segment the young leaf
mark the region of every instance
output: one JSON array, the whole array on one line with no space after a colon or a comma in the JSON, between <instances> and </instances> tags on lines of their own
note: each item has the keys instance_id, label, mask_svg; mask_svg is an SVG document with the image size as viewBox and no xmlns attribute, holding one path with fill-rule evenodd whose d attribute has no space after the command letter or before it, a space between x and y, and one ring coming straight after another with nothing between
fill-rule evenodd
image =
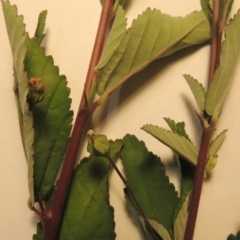
<instances>
[{"instance_id":1,"label":"young leaf","mask_svg":"<svg viewBox=\"0 0 240 240\"><path fill-rule=\"evenodd\" d=\"M102 239L111 240L115 239L114 229L115 225L113 218L113 209L109 204L109 193L108 178L109 164L108 160L102 157L96 157L92 156L88 159L84 159L76 169L73 176L68 197L63 215L59 236L58 240L63 240L70 239L74 240L83 239L88 239L97 240Z\"/></svg>"},{"instance_id":2,"label":"young leaf","mask_svg":"<svg viewBox=\"0 0 240 240\"><path fill-rule=\"evenodd\" d=\"M169 118L164 118L164 119L172 131L172 132L184 137L190 141L190 139L185 130L185 123L183 122L179 122L177 123L173 120Z\"/></svg>"},{"instance_id":3,"label":"young leaf","mask_svg":"<svg viewBox=\"0 0 240 240\"><path fill-rule=\"evenodd\" d=\"M178 156L177 159L180 169L181 181L180 204L180 206L185 199L188 192L192 189L194 180L194 174L195 168L181 156ZM168 118L164 118L164 119L167 123L172 131L172 132L184 137L188 140L191 141L185 130L185 124L184 122L180 122L176 123L175 121Z\"/></svg>"},{"instance_id":4,"label":"young leaf","mask_svg":"<svg viewBox=\"0 0 240 240\"><path fill-rule=\"evenodd\" d=\"M211 116L216 115L216 116L220 113L222 105L224 101L231 83L235 68L239 58L240 50L240 32L239 28L240 22L240 11L238 11L237 15L235 15L234 19L230 20L230 22L225 30L226 38L223 44L222 48L222 52L220 61L220 65L215 72L214 76L207 93L206 104L206 109L207 113Z\"/></svg>"},{"instance_id":5,"label":"young leaf","mask_svg":"<svg viewBox=\"0 0 240 240\"><path fill-rule=\"evenodd\" d=\"M239 231L236 236L232 234L229 235L227 239L228 240L240 240L240 231Z\"/></svg>"},{"instance_id":6,"label":"young leaf","mask_svg":"<svg viewBox=\"0 0 240 240\"><path fill-rule=\"evenodd\" d=\"M127 180L129 185L140 205L144 213L147 218L155 220L163 225L165 228L170 229L171 227L173 214L179 200L177 196L177 193L174 188L173 184L170 183L168 178L165 174L165 171L161 162L159 158L148 151L143 142L138 140L135 136L127 135L124 138L124 144L123 148L121 152L121 156L125 171L127 176ZM140 215L142 214L138 212Z\"/></svg>"},{"instance_id":7,"label":"young leaf","mask_svg":"<svg viewBox=\"0 0 240 240\"><path fill-rule=\"evenodd\" d=\"M67 146L71 129L72 113L70 110L71 99L69 99L70 90L66 87L67 83L65 76L59 76L59 69L54 65L52 57L48 56L45 56L44 49L40 47L39 41L35 38L34 38L27 41L28 49L25 61L25 68L30 78L35 77L41 77L47 89L47 93L46 93L43 101L35 105L32 110L34 122L35 135L34 138L34 177L36 189L41 200L49 193L53 186Z\"/></svg>"},{"instance_id":8,"label":"young leaf","mask_svg":"<svg viewBox=\"0 0 240 240\"><path fill-rule=\"evenodd\" d=\"M28 166L28 181L30 197L32 204L34 203L34 192L33 169L33 163L34 165L33 156L33 143L34 135L33 124L33 120L31 112L29 112L29 107L27 102L28 86L28 79L27 74L24 70L24 59L26 54L27 48L26 44L27 36L25 29L25 25L23 22L23 16L18 16L17 9L15 5L10 5L9 1L2 1L2 5L5 21L9 39L13 57L14 71L14 77L15 79L14 86L17 103L19 110L19 120L24 148L27 160Z\"/></svg>"},{"instance_id":9,"label":"young leaf","mask_svg":"<svg viewBox=\"0 0 240 240\"><path fill-rule=\"evenodd\" d=\"M47 14L47 10L43 11L39 14L39 15L37 27L35 33L35 35L34 36L41 42L44 36L44 31L45 25Z\"/></svg>"},{"instance_id":10,"label":"young leaf","mask_svg":"<svg viewBox=\"0 0 240 240\"><path fill-rule=\"evenodd\" d=\"M200 112L203 112L205 108L206 95L206 91L204 87L203 87L201 83L200 83L195 79L189 75L184 75L184 77L186 80L192 92L195 99Z\"/></svg>"},{"instance_id":11,"label":"young leaf","mask_svg":"<svg viewBox=\"0 0 240 240\"><path fill-rule=\"evenodd\" d=\"M228 130L225 130L219 134L210 144L209 149L209 158L214 157L217 151L221 145L225 138L227 131Z\"/></svg>"},{"instance_id":12,"label":"young leaf","mask_svg":"<svg viewBox=\"0 0 240 240\"><path fill-rule=\"evenodd\" d=\"M102 55L98 64L96 67L96 69L100 69L104 67L117 49L123 38L126 33L126 21L125 12L122 6L120 5L119 4L117 11L111 30L108 36L106 44L103 51Z\"/></svg>"},{"instance_id":13,"label":"young leaf","mask_svg":"<svg viewBox=\"0 0 240 240\"><path fill-rule=\"evenodd\" d=\"M185 229L187 220L188 212L188 207L190 195L190 193L187 193L189 194L185 197L185 201L182 204L180 210L178 212L176 219L174 221L174 233L175 239L179 240L183 240L184 238Z\"/></svg>"},{"instance_id":14,"label":"young leaf","mask_svg":"<svg viewBox=\"0 0 240 240\"><path fill-rule=\"evenodd\" d=\"M162 14L159 10L152 10L148 8L143 14L138 17L138 19L133 21L132 27L128 30L121 43L107 64L101 69L99 74L97 91L100 96L104 94L103 98L108 95L131 76L146 67L150 63L155 60L162 57L167 56L183 48L207 41L210 37L210 30L209 23L203 12L194 12L184 18L180 17L172 17L166 14Z\"/></svg>"},{"instance_id":15,"label":"young leaf","mask_svg":"<svg viewBox=\"0 0 240 240\"><path fill-rule=\"evenodd\" d=\"M193 143L184 137L177 134L152 125L146 125L142 127L143 130L150 134L161 142L165 145L169 147L175 152L187 160L192 164L196 166L197 162L198 155L198 151L196 147L193 144Z\"/></svg>"},{"instance_id":16,"label":"young leaf","mask_svg":"<svg viewBox=\"0 0 240 240\"><path fill-rule=\"evenodd\" d=\"M41 223L38 223L37 226L37 233L33 235L33 240L42 240L42 237L43 231Z\"/></svg>"}]
</instances>

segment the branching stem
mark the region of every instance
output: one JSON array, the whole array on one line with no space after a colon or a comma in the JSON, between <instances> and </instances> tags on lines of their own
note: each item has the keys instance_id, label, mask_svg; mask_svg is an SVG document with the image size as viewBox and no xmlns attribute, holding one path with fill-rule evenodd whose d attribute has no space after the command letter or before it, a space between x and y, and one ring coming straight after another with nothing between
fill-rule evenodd
<instances>
[{"instance_id":1,"label":"branching stem","mask_svg":"<svg viewBox=\"0 0 240 240\"><path fill-rule=\"evenodd\" d=\"M201 142L199 152L198 161L195 173L193 190L190 204L188 218L185 233L184 240L191 240L193 239L196 222L198 211L201 195L202 187L204 179L204 174L208 156L208 152L209 146L213 133L215 130L216 123L212 121L209 127L203 127ZM220 57L222 41L222 31L219 30L224 28L221 25L220 12L220 8L221 0L214 0L213 12L212 25L212 37L211 42L210 63L208 83L208 88L213 78L216 70L219 65L220 61Z\"/></svg>"},{"instance_id":2,"label":"branching stem","mask_svg":"<svg viewBox=\"0 0 240 240\"><path fill-rule=\"evenodd\" d=\"M79 147L84 131L86 125L90 116L98 105L99 104L95 104L88 106L87 100L86 100L90 91L95 73L94 68L97 64L100 58L102 51L111 15L113 3L113 0L105 0L103 5L102 12L97 33L92 55L87 75L79 109L77 115L75 123L73 129L70 141L66 152L62 170L57 185L56 191L51 207L44 212L42 212L41 220L43 228L43 240L56 240L57 238L62 214L70 183Z\"/></svg>"}]
</instances>

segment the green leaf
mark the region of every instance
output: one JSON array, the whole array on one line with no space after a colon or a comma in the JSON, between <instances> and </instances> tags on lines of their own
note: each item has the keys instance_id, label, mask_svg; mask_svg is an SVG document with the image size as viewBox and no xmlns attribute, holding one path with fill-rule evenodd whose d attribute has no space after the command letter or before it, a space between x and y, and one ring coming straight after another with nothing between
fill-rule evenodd
<instances>
[{"instance_id":1,"label":"green leaf","mask_svg":"<svg viewBox=\"0 0 240 240\"><path fill-rule=\"evenodd\" d=\"M240 231L239 231L236 236L232 234L229 235L227 239L228 240L240 240Z\"/></svg>"},{"instance_id":2,"label":"green leaf","mask_svg":"<svg viewBox=\"0 0 240 240\"><path fill-rule=\"evenodd\" d=\"M110 145L109 141L105 135L95 134L94 133L91 129L89 132L88 130L88 149L90 153L95 153L95 151L101 155L103 155L107 154L110 150Z\"/></svg>"},{"instance_id":3,"label":"green leaf","mask_svg":"<svg viewBox=\"0 0 240 240\"><path fill-rule=\"evenodd\" d=\"M207 164L206 165L206 169L205 167L206 171L210 171L214 169L217 163L217 156L212 157L208 158Z\"/></svg>"},{"instance_id":4,"label":"green leaf","mask_svg":"<svg viewBox=\"0 0 240 240\"><path fill-rule=\"evenodd\" d=\"M37 225L37 233L33 235L33 240L42 240L43 231L41 223L39 222Z\"/></svg>"},{"instance_id":5,"label":"green leaf","mask_svg":"<svg viewBox=\"0 0 240 240\"><path fill-rule=\"evenodd\" d=\"M95 135L93 130L89 130L87 134L88 134L88 140L87 151L91 154L95 156L107 156L104 154L109 154L112 160L116 160L121 150L123 145L123 141L122 139L118 139L114 141L112 140L108 140L105 135ZM102 145L100 151L98 150L97 152L96 143L97 141L101 141L102 139Z\"/></svg>"},{"instance_id":6,"label":"green leaf","mask_svg":"<svg viewBox=\"0 0 240 240\"><path fill-rule=\"evenodd\" d=\"M240 50L240 32L239 28L240 22L240 11L238 11L237 15L235 15L234 19L230 20L230 22L227 27L225 31L226 37L222 47L222 52L220 61L220 65L215 72L214 76L207 93L206 104L206 109L207 113L211 116L218 116L220 112L230 86L236 65L238 62Z\"/></svg>"},{"instance_id":7,"label":"green leaf","mask_svg":"<svg viewBox=\"0 0 240 240\"><path fill-rule=\"evenodd\" d=\"M127 135L124 138L124 144L123 148L121 152L122 160L127 177L127 181L140 205L144 213L147 218L155 220L163 225L165 228L170 229L175 208L177 205L179 200L173 184L170 183L168 178L165 174L165 171L161 162L159 158L148 151L143 142L138 140L135 136Z\"/></svg>"},{"instance_id":8,"label":"green leaf","mask_svg":"<svg viewBox=\"0 0 240 240\"><path fill-rule=\"evenodd\" d=\"M117 11L115 19L110 32L107 39L106 44L105 46L99 62L96 68L99 69L103 68L107 63L117 49L121 42L121 41L126 33L126 24L127 24L125 16L125 11L124 11L122 6L120 5L119 4Z\"/></svg>"},{"instance_id":9,"label":"green leaf","mask_svg":"<svg viewBox=\"0 0 240 240\"><path fill-rule=\"evenodd\" d=\"M42 102L35 105L32 110L34 122L35 135L34 138L34 175L35 185L39 195L40 199L43 199L49 192L52 188L56 179L56 176L62 161L69 139L69 135L71 130L72 112L70 110L71 99L69 99L69 95L70 91L67 87L66 76L59 76L59 69L54 65L52 57L45 55L44 49L40 47L39 41L35 38L28 40L28 49L25 61L25 68L30 78L36 77L40 77L43 81L47 89L47 92Z\"/></svg>"},{"instance_id":10,"label":"green leaf","mask_svg":"<svg viewBox=\"0 0 240 240\"><path fill-rule=\"evenodd\" d=\"M113 218L113 209L109 204L109 193L108 178L109 164L108 160L102 157L95 157L93 156L88 159L84 159L76 169L72 179L69 193L65 207L58 240L63 240L70 239L74 240L83 239L100 240L98 239L111 240L115 239L114 229L115 225Z\"/></svg>"},{"instance_id":11,"label":"green leaf","mask_svg":"<svg viewBox=\"0 0 240 240\"><path fill-rule=\"evenodd\" d=\"M192 188L193 187L194 177L195 168L188 162L183 158L179 156L177 156L177 160L180 168L181 182L181 189L180 200L180 204L185 200L186 196ZM191 141L185 130L185 124L184 122L180 122L176 123L175 121L168 118L164 118L164 119L167 123L172 131L172 132L184 137L188 140Z\"/></svg>"},{"instance_id":12,"label":"green leaf","mask_svg":"<svg viewBox=\"0 0 240 240\"><path fill-rule=\"evenodd\" d=\"M155 239L152 235L152 230L151 232L150 227L151 227L148 222L146 224L146 222L142 216L139 216L139 220L141 224L147 239L150 240L155 240L156 238L155 236Z\"/></svg>"},{"instance_id":13,"label":"green leaf","mask_svg":"<svg viewBox=\"0 0 240 240\"><path fill-rule=\"evenodd\" d=\"M169 147L175 152L187 160L192 164L196 166L197 162L198 154L198 150L193 144L193 143L184 137L172 132L163 129L156 126L150 125L146 125L142 127L143 130L150 134L161 142L165 145Z\"/></svg>"},{"instance_id":14,"label":"green leaf","mask_svg":"<svg viewBox=\"0 0 240 240\"><path fill-rule=\"evenodd\" d=\"M212 17L212 9L209 3L209 0L201 0L201 3L202 9L208 18L209 20L210 21Z\"/></svg>"},{"instance_id":15,"label":"green leaf","mask_svg":"<svg viewBox=\"0 0 240 240\"><path fill-rule=\"evenodd\" d=\"M188 162L185 159L181 157L180 156L178 160L179 162L180 167L181 183L181 187L180 202L182 202L185 200L186 196L192 189L194 183L194 179L195 167L194 167Z\"/></svg>"},{"instance_id":16,"label":"green leaf","mask_svg":"<svg viewBox=\"0 0 240 240\"><path fill-rule=\"evenodd\" d=\"M97 91L100 96L104 94L103 99L130 77L144 68L153 61L157 59L171 54L183 48L209 40L210 36L210 28L209 23L203 12L194 12L184 18L180 17L172 17L166 14L162 14L159 10L152 10L148 8L143 14L133 21L132 26L127 32L117 49L106 65L101 69L98 80L98 86Z\"/></svg>"},{"instance_id":17,"label":"green leaf","mask_svg":"<svg viewBox=\"0 0 240 240\"><path fill-rule=\"evenodd\" d=\"M214 157L217 151L221 145L225 138L227 131L228 130L226 130L222 131L210 144L209 149L209 158Z\"/></svg>"},{"instance_id":18,"label":"green leaf","mask_svg":"<svg viewBox=\"0 0 240 240\"><path fill-rule=\"evenodd\" d=\"M190 139L185 130L185 123L183 122L177 122L177 123L173 120L169 118L164 118L164 119L172 131L174 133L179 134L177 135L182 136L189 140L190 140Z\"/></svg>"},{"instance_id":19,"label":"green leaf","mask_svg":"<svg viewBox=\"0 0 240 240\"><path fill-rule=\"evenodd\" d=\"M186 80L192 92L195 99L200 112L203 112L205 108L206 95L206 91L204 87L203 87L201 83L200 83L195 79L189 75L184 75L184 77Z\"/></svg>"},{"instance_id":20,"label":"green leaf","mask_svg":"<svg viewBox=\"0 0 240 240\"><path fill-rule=\"evenodd\" d=\"M114 141L110 140L109 143L110 141L110 156L114 161L118 156L118 155L120 152L123 146L123 141L122 139L118 139Z\"/></svg>"},{"instance_id":21,"label":"green leaf","mask_svg":"<svg viewBox=\"0 0 240 240\"><path fill-rule=\"evenodd\" d=\"M174 235L175 239L179 240L183 240L184 238L185 229L187 220L188 212L188 207L189 203L190 193L188 193L188 194L185 198L184 202L181 205L181 207L177 214L177 216L175 220L174 221Z\"/></svg>"},{"instance_id":22,"label":"green leaf","mask_svg":"<svg viewBox=\"0 0 240 240\"><path fill-rule=\"evenodd\" d=\"M147 219L147 220L149 223L153 228L159 235L160 237L161 235L162 239L166 240L170 240L172 239L167 229L161 224L156 221L151 219Z\"/></svg>"},{"instance_id":23,"label":"green leaf","mask_svg":"<svg viewBox=\"0 0 240 240\"><path fill-rule=\"evenodd\" d=\"M43 11L39 14L39 16L37 26L35 33L35 35L34 36L41 42L44 36L44 31L45 25L47 14L47 10Z\"/></svg>"},{"instance_id":24,"label":"green leaf","mask_svg":"<svg viewBox=\"0 0 240 240\"><path fill-rule=\"evenodd\" d=\"M227 17L228 17L231 11L234 0L230 0L228 1L227 10Z\"/></svg>"},{"instance_id":25,"label":"green leaf","mask_svg":"<svg viewBox=\"0 0 240 240\"><path fill-rule=\"evenodd\" d=\"M23 16L18 16L17 9L15 5L10 5L9 1L2 1L2 5L5 21L9 39L13 57L14 71L14 79L15 77L14 87L17 103L19 110L19 120L24 148L27 160L28 166L28 182L30 197L32 204L34 203L34 192L33 169L33 163L34 165L33 156L33 141L34 137L33 124L33 119L32 114L29 110L29 107L27 102L28 86L28 79L27 74L24 70L24 59L26 54L27 48L26 44L27 36L25 32L25 25L23 22Z\"/></svg>"}]
</instances>

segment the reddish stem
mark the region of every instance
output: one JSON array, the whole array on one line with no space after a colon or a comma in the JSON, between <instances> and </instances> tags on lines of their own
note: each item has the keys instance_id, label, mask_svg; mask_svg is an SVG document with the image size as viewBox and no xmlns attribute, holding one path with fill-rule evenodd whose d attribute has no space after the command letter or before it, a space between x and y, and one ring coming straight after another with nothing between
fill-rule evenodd
<instances>
[{"instance_id":1,"label":"reddish stem","mask_svg":"<svg viewBox=\"0 0 240 240\"><path fill-rule=\"evenodd\" d=\"M105 0L103 5L102 12L97 33L92 55L85 83L85 87L82 96L80 105L75 122L72 133L66 153L61 174L57 184L57 187L53 202L50 208L46 211L42 213L41 220L43 227L43 240L56 240L57 238L62 214L70 183L79 147L84 131L86 125L90 116L98 105L99 104L94 104L89 107L86 99L90 91L95 73L94 68L97 64L100 58L102 51L105 39L112 10L113 0Z\"/></svg>"},{"instance_id":2,"label":"reddish stem","mask_svg":"<svg viewBox=\"0 0 240 240\"><path fill-rule=\"evenodd\" d=\"M208 152L209 146L214 129L213 127L203 129L201 143L199 151L198 162L195 173L194 181L194 185L192 194L191 201L189 208L189 213L186 228L184 239L185 240L192 240L193 238L196 222L198 211L201 194L203 182L204 180L205 167L207 162Z\"/></svg>"},{"instance_id":3,"label":"reddish stem","mask_svg":"<svg viewBox=\"0 0 240 240\"><path fill-rule=\"evenodd\" d=\"M80 107L88 105L86 101L87 100L86 96L88 96L90 92L94 78L96 77L96 72L94 69L97 65L100 59L102 51L104 44L106 34L108 29L109 23L110 19L111 21L112 12L113 0L104 0L102 9L102 13L100 19L99 25L96 36L95 42L92 53L91 59L90 61L88 70L84 87L83 94L85 97L82 98L81 102Z\"/></svg>"},{"instance_id":4,"label":"reddish stem","mask_svg":"<svg viewBox=\"0 0 240 240\"><path fill-rule=\"evenodd\" d=\"M185 233L184 240L191 240L193 239L196 222L201 195L202 187L204 179L204 174L208 156L208 150L212 135L215 129L215 123L211 123L209 127L207 128L204 127L203 130L200 147L199 152L198 161L195 173L193 190L190 204L188 218ZM212 23L212 35L211 44L210 63L208 85L209 86L212 80L220 61L221 42L220 29L220 0L215 0L214 3Z\"/></svg>"}]
</instances>

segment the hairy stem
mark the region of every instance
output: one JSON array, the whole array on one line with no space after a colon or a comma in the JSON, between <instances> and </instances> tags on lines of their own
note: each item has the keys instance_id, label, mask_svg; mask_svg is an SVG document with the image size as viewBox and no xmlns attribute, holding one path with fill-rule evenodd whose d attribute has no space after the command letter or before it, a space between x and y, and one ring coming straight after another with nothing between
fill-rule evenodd
<instances>
[{"instance_id":1,"label":"hairy stem","mask_svg":"<svg viewBox=\"0 0 240 240\"><path fill-rule=\"evenodd\" d=\"M94 78L95 78L97 73L94 69L98 63L100 59L102 51L104 44L105 38L112 15L113 0L105 0L103 3L102 13L100 19L99 25L92 53L91 59L90 61L88 70L84 87L83 94L85 97L83 97L81 102L80 107L88 105L87 104L87 99L86 97L88 97L91 89Z\"/></svg>"},{"instance_id":2,"label":"hairy stem","mask_svg":"<svg viewBox=\"0 0 240 240\"><path fill-rule=\"evenodd\" d=\"M99 104L93 104L92 106L88 106L87 100L86 100L91 88L93 79L95 73L94 68L97 64L100 58L105 40L105 36L107 32L109 22L111 15L113 0L105 0L103 5L102 12L97 33L92 55L87 75L79 109L77 115L75 123L73 129L71 137L66 153L61 174L57 184L57 188L51 207L46 211L42 213L41 220L43 227L43 240L56 240L57 238L62 215L63 210L69 187L79 147L84 131L86 125L90 116L98 105Z\"/></svg>"},{"instance_id":3,"label":"hairy stem","mask_svg":"<svg viewBox=\"0 0 240 240\"><path fill-rule=\"evenodd\" d=\"M203 182L204 180L205 167L207 162L208 152L209 146L214 129L211 125L209 128L207 128L203 129L203 130L199 152L198 161L195 173L194 181L194 185L192 194L191 201L189 208L189 213L186 228L184 239L185 240L192 240L193 238L196 222L198 211L201 194Z\"/></svg>"},{"instance_id":4,"label":"hairy stem","mask_svg":"<svg viewBox=\"0 0 240 240\"><path fill-rule=\"evenodd\" d=\"M195 173L193 190L190 204L188 218L184 238L184 240L192 240L194 235L195 228L201 195L202 187L204 179L205 168L207 162L209 145L211 140L212 135L215 130L215 122L211 122L209 127L203 127L201 142L199 152L198 161ZM208 83L208 87L209 87L220 61L221 43L221 37L219 32L220 28L221 21L220 16L220 6L221 0L214 0L213 16L212 21L212 36L211 43L210 62Z\"/></svg>"}]
</instances>

